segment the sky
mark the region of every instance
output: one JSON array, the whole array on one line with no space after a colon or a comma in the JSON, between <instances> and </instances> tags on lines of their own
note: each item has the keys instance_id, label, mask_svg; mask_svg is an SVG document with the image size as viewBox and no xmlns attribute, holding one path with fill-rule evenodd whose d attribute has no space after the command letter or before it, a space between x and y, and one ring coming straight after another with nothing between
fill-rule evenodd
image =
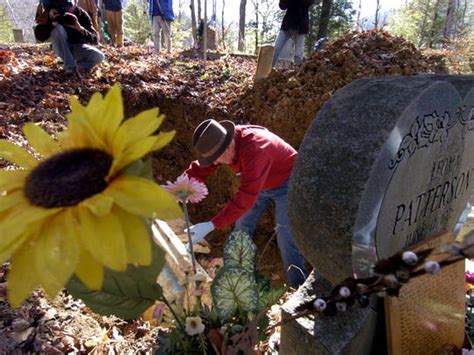
<instances>
[{"instance_id":1,"label":"sky","mask_svg":"<svg viewBox=\"0 0 474 355\"><path fill-rule=\"evenodd\" d=\"M225 0L225 13L226 21L238 22L240 0ZM368 17L373 17L375 13L376 5L376 0L362 0L361 13L361 18ZM382 13L383 13L391 9L400 7L405 0L380 0ZM252 13L253 7L252 0L247 0L247 14ZM207 0L208 6L208 18L212 10L212 0ZM220 6L222 2L218 0L217 3L217 12L219 18L221 13ZM353 8L357 10L359 2L358 0L353 0ZM276 6L278 6L278 0L273 0ZM202 0L203 5L205 0Z\"/></svg>"}]
</instances>

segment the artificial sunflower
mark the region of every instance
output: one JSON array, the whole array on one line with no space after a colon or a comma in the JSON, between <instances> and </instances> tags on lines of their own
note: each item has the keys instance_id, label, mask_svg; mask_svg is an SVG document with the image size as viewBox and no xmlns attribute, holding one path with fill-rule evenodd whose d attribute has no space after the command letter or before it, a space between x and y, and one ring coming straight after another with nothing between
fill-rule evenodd
<instances>
[{"instance_id":1,"label":"artificial sunflower","mask_svg":"<svg viewBox=\"0 0 474 355\"><path fill-rule=\"evenodd\" d=\"M98 289L102 286L104 267L118 271L126 270L127 264L148 265L151 261L151 249L149 231L144 218L156 218L167 219L179 217L182 212L174 197L158 185L143 177L123 173L125 168L148 153L161 148L170 142L175 132L163 132L153 135L163 121L163 115L158 116L158 109L147 110L124 122L123 105L120 87L115 84L104 97L98 93L93 95L87 106L82 106L76 98L71 97L71 112L67 116L69 126L54 139L33 123L26 124L23 130L29 142L37 153L38 159L19 147L5 140L0 140L0 157L17 165L20 169L0 171L0 263L11 258L11 268L8 275L8 297L13 307L19 306L34 288L42 286L48 295L53 296L62 288L74 272L89 289Z\"/></svg>"}]
</instances>

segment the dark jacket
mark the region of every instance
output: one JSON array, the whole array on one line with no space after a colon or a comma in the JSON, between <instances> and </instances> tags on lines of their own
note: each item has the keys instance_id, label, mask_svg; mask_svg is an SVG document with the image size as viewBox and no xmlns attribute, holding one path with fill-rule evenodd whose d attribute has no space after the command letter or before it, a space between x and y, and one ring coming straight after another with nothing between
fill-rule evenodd
<instances>
[{"instance_id":1,"label":"dark jacket","mask_svg":"<svg viewBox=\"0 0 474 355\"><path fill-rule=\"evenodd\" d=\"M107 11L121 11L123 8L123 1L121 0L103 0L104 6Z\"/></svg>"},{"instance_id":2,"label":"dark jacket","mask_svg":"<svg viewBox=\"0 0 474 355\"><path fill-rule=\"evenodd\" d=\"M68 35L68 41L72 44L96 44L98 43L96 30L93 27L92 22L87 12L76 6L76 7L73 13L77 18L80 24L84 29L86 30L82 33L70 27L64 26ZM51 20L47 14L48 10L39 11L39 8L36 15L36 21L38 24L34 30L36 39L40 41L45 41L49 38L54 27Z\"/></svg>"},{"instance_id":3,"label":"dark jacket","mask_svg":"<svg viewBox=\"0 0 474 355\"><path fill-rule=\"evenodd\" d=\"M310 6L314 3L314 0L279 0L279 6L281 10L286 10L286 12L281 25L281 30L286 31L293 30L297 30L299 34L307 34L309 31L309 10Z\"/></svg>"}]
</instances>

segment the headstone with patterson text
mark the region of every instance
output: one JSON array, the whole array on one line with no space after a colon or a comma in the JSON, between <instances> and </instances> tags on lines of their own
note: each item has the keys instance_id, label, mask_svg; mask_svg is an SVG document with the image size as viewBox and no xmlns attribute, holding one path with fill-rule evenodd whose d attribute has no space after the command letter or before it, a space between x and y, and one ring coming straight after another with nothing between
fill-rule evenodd
<instances>
[{"instance_id":1,"label":"headstone with patterson text","mask_svg":"<svg viewBox=\"0 0 474 355\"><path fill-rule=\"evenodd\" d=\"M317 279L326 280L333 286L349 276L365 277L371 274L372 267L376 261L423 242L429 236L442 230L452 231L473 192L474 180L474 83L473 76L454 76L426 75L410 77L391 77L364 79L354 82L335 93L322 109L308 130L300 149L290 182L289 201L290 218L295 240L303 254L317 272L285 306L286 315L291 315L295 306L307 296L317 294L312 281ZM340 336L342 324L319 316L315 321L302 320L282 329L282 353L303 354L301 334L307 334L305 341L320 353L345 353L359 351L370 352L374 336L374 329L379 329L380 317L370 308L354 313L353 327L345 327L344 336Z\"/></svg>"}]
</instances>

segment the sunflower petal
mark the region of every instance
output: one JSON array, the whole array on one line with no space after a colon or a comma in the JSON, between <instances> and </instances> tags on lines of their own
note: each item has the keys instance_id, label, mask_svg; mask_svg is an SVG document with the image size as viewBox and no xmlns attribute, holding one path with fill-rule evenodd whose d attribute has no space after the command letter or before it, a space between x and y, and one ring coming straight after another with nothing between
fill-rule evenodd
<instances>
[{"instance_id":1,"label":"sunflower petal","mask_svg":"<svg viewBox=\"0 0 474 355\"><path fill-rule=\"evenodd\" d=\"M89 104L87 108L89 121L94 128L101 139L110 146L112 145L116 132L124 118L123 102L121 94L121 90L119 85L115 84L107 93L102 103L94 105L95 107Z\"/></svg>"},{"instance_id":2,"label":"sunflower petal","mask_svg":"<svg viewBox=\"0 0 474 355\"><path fill-rule=\"evenodd\" d=\"M19 188L23 187L25 178L29 173L29 171L20 169L16 170L0 170L0 194L6 191L12 191Z\"/></svg>"},{"instance_id":3,"label":"sunflower petal","mask_svg":"<svg viewBox=\"0 0 474 355\"><path fill-rule=\"evenodd\" d=\"M151 240L150 231L145 224L145 221L137 217L126 212L116 206L115 212L121 222L125 238L126 247L128 256L128 262L132 264L145 265L149 265L152 259L151 250Z\"/></svg>"},{"instance_id":4,"label":"sunflower petal","mask_svg":"<svg viewBox=\"0 0 474 355\"><path fill-rule=\"evenodd\" d=\"M112 213L99 217L90 212L86 209L82 208L79 215L81 232L80 239L82 244L93 257L101 262L107 267L116 271L124 271L127 266L127 254L125 240L120 222L116 216Z\"/></svg>"},{"instance_id":5,"label":"sunflower petal","mask_svg":"<svg viewBox=\"0 0 474 355\"><path fill-rule=\"evenodd\" d=\"M132 176L122 176L115 179L109 186L107 191L114 199L116 204L125 210L134 215L152 218L169 219L177 218L182 215L182 211L175 199L171 194L156 184L146 179Z\"/></svg>"},{"instance_id":6,"label":"sunflower petal","mask_svg":"<svg viewBox=\"0 0 474 355\"><path fill-rule=\"evenodd\" d=\"M140 113L136 116L126 120L120 127L115 135L113 144L114 148L114 154L117 154L124 150L128 144L135 141L149 136L155 132L159 127L164 119L164 115L158 116L159 112L159 108L154 108Z\"/></svg>"},{"instance_id":7,"label":"sunflower petal","mask_svg":"<svg viewBox=\"0 0 474 355\"><path fill-rule=\"evenodd\" d=\"M158 150L162 148L172 141L172 140L174 137L176 132L173 130L174 131L164 132L159 132L161 133L157 136L157 140L152 148L152 151Z\"/></svg>"},{"instance_id":8,"label":"sunflower petal","mask_svg":"<svg viewBox=\"0 0 474 355\"><path fill-rule=\"evenodd\" d=\"M11 263L11 267L8 276L8 298L11 305L15 308L21 305L22 303L37 286L39 286L35 268L32 268L31 261L33 260L36 247L34 241L30 241L14 254Z\"/></svg>"},{"instance_id":9,"label":"sunflower petal","mask_svg":"<svg viewBox=\"0 0 474 355\"><path fill-rule=\"evenodd\" d=\"M104 192L95 195L81 202L80 205L86 207L93 213L98 216L102 216L108 214L112 207L114 201L112 197L107 195L105 190Z\"/></svg>"},{"instance_id":10,"label":"sunflower petal","mask_svg":"<svg viewBox=\"0 0 474 355\"><path fill-rule=\"evenodd\" d=\"M5 250L10 250L12 246L16 244L17 239L30 228L30 224L37 223L40 225L47 219L47 217L56 213L62 209L48 209L36 207L29 205L25 199L23 202L16 205L9 210L7 214L0 219L0 255L4 254Z\"/></svg>"},{"instance_id":11,"label":"sunflower petal","mask_svg":"<svg viewBox=\"0 0 474 355\"><path fill-rule=\"evenodd\" d=\"M80 148L85 147L103 149L101 150L107 151L107 147L105 143L86 119L85 120L81 113L72 112L66 115L68 119L68 127L64 134L58 137L62 146L69 148Z\"/></svg>"},{"instance_id":12,"label":"sunflower petal","mask_svg":"<svg viewBox=\"0 0 474 355\"><path fill-rule=\"evenodd\" d=\"M78 256L78 246L75 233L71 227L72 223L72 219L69 212L65 212L54 217L51 223L44 224L41 233L41 237L37 240L35 258L36 268L41 285L49 296L53 297L63 288L72 275L76 267Z\"/></svg>"},{"instance_id":13,"label":"sunflower petal","mask_svg":"<svg viewBox=\"0 0 474 355\"><path fill-rule=\"evenodd\" d=\"M23 131L25 135L29 142L36 151L44 157L47 157L54 154L59 152L61 149L59 145L50 135L37 125L33 123L28 123L23 126Z\"/></svg>"},{"instance_id":14,"label":"sunflower petal","mask_svg":"<svg viewBox=\"0 0 474 355\"><path fill-rule=\"evenodd\" d=\"M4 140L0 140L0 157L19 166L27 169L31 169L38 165L38 161L30 154L22 148L8 141Z\"/></svg>"},{"instance_id":15,"label":"sunflower petal","mask_svg":"<svg viewBox=\"0 0 474 355\"><path fill-rule=\"evenodd\" d=\"M155 136L151 136L137 141L128 147L126 151L119 158L115 160L109 174L110 176L114 175L123 168L128 165L132 162L142 157L150 152L155 144L157 137Z\"/></svg>"},{"instance_id":16,"label":"sunflower petal","mask_svg":"<svg viewBox=\"0 0 474 355\"><path fill-rule=\"evenodd\" d=\"M89 252L82 248L81 249L79 255L78 263L75 271L77 276L89 289L94 290L99 290L102 286L104 275L104 269L103 265L96 260Z\"/></svg>"},{"instance_id":17,"label":"sunflower petal","mask_svg":"<svg viewBox=\"0 0 474 355\"><path fill-rule=\"evenodd\" d=\"M17 190L4 194L0 194L0 212L4 211L16 205L24 202L25 200L22 190Z\"/></svg>"}]
</instances>

